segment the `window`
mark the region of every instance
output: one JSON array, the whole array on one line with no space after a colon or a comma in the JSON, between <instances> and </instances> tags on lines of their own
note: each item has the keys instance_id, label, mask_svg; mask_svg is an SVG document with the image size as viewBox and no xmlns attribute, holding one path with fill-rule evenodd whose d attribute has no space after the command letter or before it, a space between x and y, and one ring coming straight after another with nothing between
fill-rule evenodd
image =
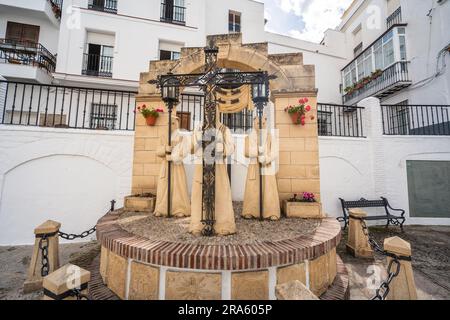
<instances>
[{"instance_id":1,"label":"window","mask_svg":"<svg viewBox=\"0 0 450 320\"><path fill-rule=\"evenodd\" d=\"M319 111L318 114L318 123L319 135L322 136L331 136L332 134L332 122L331 117L332 119L332 114L331 112Z\"/></svg>"},{"instance_id":2,"label":"window","mask_svg":"<svg viewBox=\"0 0 450 320\"><path fill-rule=\"evenodd\" d=\"M92 104L91 112L90 117L90 128L95 129L114 130L117 118L117 105L96 104Z\"/></svg>"},{"instance_id":3,"label":"window","mask_svg":"<svg viewBox=\"0 0 450 320\"><path fill-rule=\"evenodd\" d=\"M164 22L180 24L185 24L185 10L186 12L185 4L185 0L162 0L161 5L161 15L160 19Z\"/></svg>"},{"instance_id":4,"label":"window","mask_svg":"<svg viewBox=\"0 0 450 320\"><path fill-rule=\"evenodd\" d=\"M101 45L89 43L87 46L87 52L84 57L84 61L83 74L85 75L105 77L112 77L113 58L114 48L111 46Z\"/></svg>"},{"instance_id":5,"label":"window","mask_svg":"<svg viewBox=\"0 0 450 320\"><path fill-rule=\"evenodd\" d=\"M385 35L382 39L383 43L383 52L384 64L384 68L386 68L395 62L394 50L393 37L393 31L391 30L390 32Z\"/></svg>"},{"instance_id":6,"label":"window","mask_svg":"<svg viewBox=\"0 0 450 320\"><path fill-rule=\"evenodd\" d=\"M241 31L241 13L232 11L230 11L229 14L229 32L232 33L240 33Z\"/></svg>"},{"instance_id":7,"label":"window","mask_svg":"<svg viewBox=\"0 0 450 320\"><path fill-rule=\"evenodd\" d=\"M382 70L383 68L383 56L382 45L382 41L380 40L376 42L373 49L374 53L375 63L375 69L378 70Z\"/></svg>"},{"instance_id":8,"label":"window","mask_svg":"<svg viewBox=\"0 0 450 320\"><path fill-rule=\"evenodd\" d=\"M40 26L36 26L12 22L7 21L7 25L6 34L6 39L11 41L18 42L27 42L35 44L39 42Z\"/></svg>"},{"instance_id":9,"label":"window","mask_svg":"<svg viewBox=\"0 0 450 320\"><path fill-rule=\"evenodd\" d=\"M400 51L400 58L402 61L406 61L407 59L406 40L406 29L404 28L398 28L399 41Z\"/></svg>"},{"instance_id":10,"label":"window","mask_svg":"<svg viewBox=\"0 0 450 320\"><path fill-rule=\"evenodd\" d=\"M373 70L372 57L372 50L369 50L365 52L363 56L364 62L363 60L364 69L364 73L365 77L370 76Z\"/></svg>"},{"instance_id":11,"label":"window","mask_svg":"<svg viewBox=\"0 0 450 320\"><path fill-rule=\"evenodd\" d=\"M117 0L89 0L88 7L89 9L93 10L102 11L110 13L117 13Z\"/></svg>"},{"instance_id":12,"label":"window","mask_svg":"<svg viewBox=\"0 0 450 320\"><path fill-rule=\"evenodd\" d=\"M361 42L359 45L354 48L354 56L358 56L362 51L363 47L363 43Z\"/></svg>"},{"instance_id":13,"label":"window","mask_svg":"<svg viewBox=\"0 0 450 320\"><path fill-rule=\"evenodd\" d=\"M180 59L181 54L180 52L176 52L164 50L160 50L160 60L176 60Z\"/></svg>"}]
</instances>

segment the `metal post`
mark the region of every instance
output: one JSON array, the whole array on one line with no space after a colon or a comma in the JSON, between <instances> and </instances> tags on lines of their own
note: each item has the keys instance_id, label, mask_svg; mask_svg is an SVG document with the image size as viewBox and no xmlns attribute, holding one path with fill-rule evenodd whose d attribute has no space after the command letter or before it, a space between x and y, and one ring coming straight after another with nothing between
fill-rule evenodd
<instances>
[{"instance_id":1,"label":"metal post","mask_svg":"<svg viewBox=\"0 0 450 320\"><path fill-rule=\"evenodd\" d=\"M264 211L263 202L263 170L262 165L259 161L259 159L258 158L259 170L259 197L260 217L260 221L264 221L264 216L263 209ZM259 144L258 156L259 154L259 150L261 150L263 146L263 140L262 142L263 137L262 132L262 122L263 110L264 106L263 103L258 103L257 109L259 122L259 141L258 146Z\"/></svg>"},{"instance_id":2,"label":"metal post","mask_svg":"<svg viewBox=\"0 0 450 320\"><path fill-rule=\"evenodd\" d=\"M168 190L167 194L168 194L167 204L167 208L168 218L172 217L171 216L171 176L172 174L171 169L172 169L171 165L171 161L168 161ZM173 102L169 100L168 107L169 114L168 135L168 146L171 147L172 129L172 120ZM166 151L166 155L171 155L171 152L167 152L167 149Z\"/></svg>"}]
</instances>

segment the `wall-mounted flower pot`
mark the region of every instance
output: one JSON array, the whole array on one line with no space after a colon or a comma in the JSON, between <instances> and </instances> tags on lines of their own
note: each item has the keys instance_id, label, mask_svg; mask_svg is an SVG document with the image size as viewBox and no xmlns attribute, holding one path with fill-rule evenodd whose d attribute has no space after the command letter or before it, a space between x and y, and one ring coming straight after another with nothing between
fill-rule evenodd
<instances>
[{"instance_id":1,"label":"wall-mounted flower pot","mask_svg":"<svg viewBox=\"0 0 450 320\"><path fill-rule=\"evenodd\" d=\"M149 194L145 194L143 195L129 196L125 198L125 208L124 208L126 211L135 212L153 213L155 208L155 203L156 197L153 195Z\"/></svg>"},{"instance_id":2,"label":"wall-mounted flower pot","mask_svg":"<svg viewBox=\"0 0 450 320\"><path fill-rule=\"evenodd\" d=\"M292 121L294 125L300 125L302 121L301 120L303 115L302 114L297 112L298 113L292 113L290 114Z\"/></svg>"},{"instance_id":3,"label":"wall-mounted flower pot","mask_svg":"<svg viewBox=\"0 0 450 320\"><path fill-rule=\"evenodd\" d=\"M321 203L315 202L290 202L286 200L283 203L283 211L287 218L293 218L316 219L324 218L324 215L322 214Z\"/></svg>"},{"instance_id":4,"label":"wall-mounted flower pot","mask_svg":"<svg viewBox=\"0 0 450 320\"><path fill-rule=\"evenodd\" d=\"M157 119L156 117L150 116L146 118L146 122L148 126L155 126Z\"/></svg>"}]
</instances>

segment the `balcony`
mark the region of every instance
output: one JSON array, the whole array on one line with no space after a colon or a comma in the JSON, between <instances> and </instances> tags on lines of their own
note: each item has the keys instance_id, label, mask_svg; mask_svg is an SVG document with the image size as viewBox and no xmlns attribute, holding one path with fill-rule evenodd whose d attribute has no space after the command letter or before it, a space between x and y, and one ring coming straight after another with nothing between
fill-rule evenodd
<instances>
[{"instance_id":1,"label":"balcony","mask_svg":"<svg viewBox=\"0 0 450 320\"><path fill-rule=\"evenodd\" d=\"M82 74L84 75L91 76L99 77L112 78L113 57L94 54L84 54Z\"/></svg>"},{"instance_id":2,"label":"balcony","mask_svg":"<svg viewBox=\"0 0 450 320\"><path fill-rule=\"evenodd\" d=\"M163 22L181 25L185 25L186 21L185 22L186 16L185 17L186 9L187 8L163 2L161 4L161 10L160 21Z\"/></svg>"},{"instance_id":3,"label":"balcony","mask_svg":"<svg viewBox=\"0 0 450 320\"><path fill-rule=\"evenodd\" d=\"M117 0L90 0L88 4L88 9L98 11L115 14L117 14Z\"/></svg>"},{"instance_id":4,"label":"balcony","mask_svg":"<svg viewBox=\"0 0 450 320\"><path fill-rule=\"evenodd\" d=\"M57 19L61 19L62 9L63 4L63 0L48 0L52 8L52 10L54 14Z\"/></svg>"},{"instance_id":5,"label":"balcony","mask_svg":"<svg viewBox=\"0 0 450 320\"><path fill-rule=\"evenodd\" d=\"M373 96L381 99L386 97L411 85L411 81L408 72L408 62L404 61L395 63L383 71L374 72L372 76L363 79L359 82L343 96L343 102L347 105L353 105L365 98Z\"/></svg>"},{"instance_id":6,"label":"balcony","mask_svg":"<svg viewBox=\"0 0 450 320\"><path fill-rule=\"evenodd\" d=\"M38 43L18 41L7 39L0 39L0 63L31 66L40 69L42 69L49 73L53 73L55 71L56 63L56 57L49 52L44 46Z\"/></svg>"},{"instance_id":7,"label":"balcony","mask_svg":"<svg viewBox=\"0 0 450 320\"><path fill-rule=\"evenodd\" d=\"M389 29L392 27L403 23L402 18L402 11L400 6L399 8L392 13L387 19L387 29Z\"/></svg>"},{"instance_id":8,"label":"balcony","mask_svg":"<svg viewBox=\"0 0 450 320\"><path fill-rule=\"evenodd\" d=\"M48 20L53 24L59 28L63 2L62 0L14 0L15 1L7 0L0 0L0 12L8 16L9 14L14 15L22 15L25 17L30 16L42 18Z\"/></svg>"}]
</instances>

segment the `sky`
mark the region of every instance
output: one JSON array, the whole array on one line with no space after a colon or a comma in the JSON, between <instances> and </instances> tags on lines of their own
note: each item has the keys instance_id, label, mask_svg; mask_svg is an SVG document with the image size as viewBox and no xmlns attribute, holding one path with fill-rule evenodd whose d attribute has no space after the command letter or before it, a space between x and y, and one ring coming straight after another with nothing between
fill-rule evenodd
<instances>
[{"instance_id":1,"label":"sky","mask_svg":"<svg viewBox=\"0 0 450 320\"><path fill-rule=\"evenodd\" d=\"M339 25L341 16L353 0L261 0L265 5L265 18L269 21L266 25L266 30L271 32L283 34L297 38L318 43L323 39L324 33L329 28L334 29Z\"/></svg>"}]
</instances>

